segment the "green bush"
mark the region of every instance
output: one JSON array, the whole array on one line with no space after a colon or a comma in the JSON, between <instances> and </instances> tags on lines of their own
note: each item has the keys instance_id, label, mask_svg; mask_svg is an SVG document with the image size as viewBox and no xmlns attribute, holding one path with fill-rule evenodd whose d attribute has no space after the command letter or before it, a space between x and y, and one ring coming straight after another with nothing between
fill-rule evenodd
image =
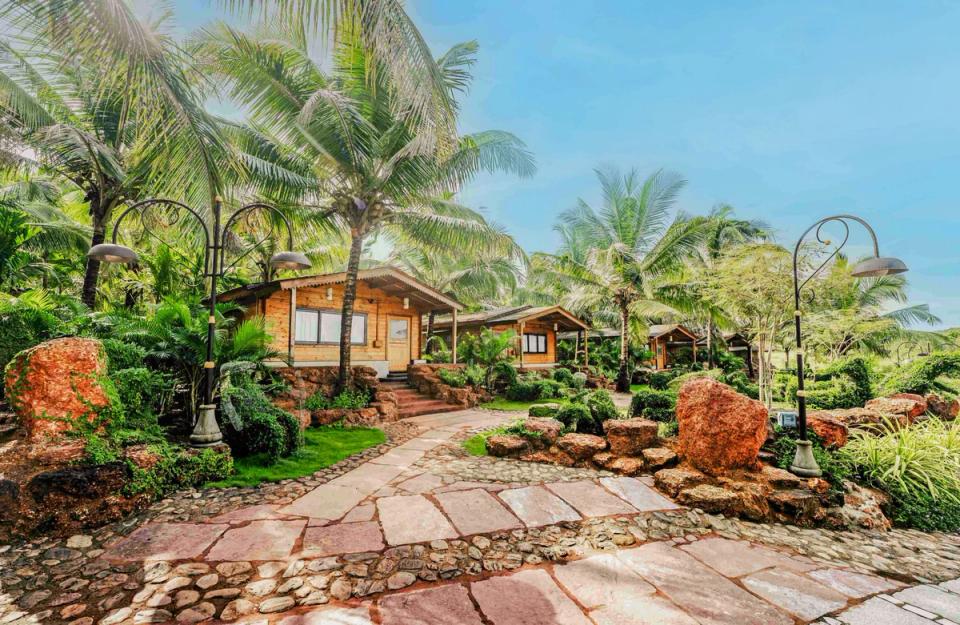
<instances>
[{"instance_id":1,"label":"green bush","mask_svg":"<svg viewBox=\"0 0 960 625\"><path fill-rule=\"evenodd\" d=\"M666 371L655 371L650 373L649 378L649 386L655 390L666 390L671 380L675 377L673 373Z\"/></svg>"},{"instance_id":2,"label":"green bush","mask_svg":"<svg viewBox=\"0 0 960 625\"><path fill-rule=\"evenodd\" d=\"M587 381L587 377L586 373L581 372L577 372L573 374L571 382L571 387L577 390L581 390L585 388Z\"/></svg>"},{"instance_id":3,"label":"green bush","mask_svg":"<svg viewBox=\"0 0 960 625\"><path fill-rule=\"evenodd\" d=\"M815 409L827 410L857 407L861 406L866 402L860 401L857 387L853 380L846 376L838 376L821 382L814 382L805 390L807 407ZM796 394L796 389L794 389L794 397Z\"/></svg>"},{"instance_id":4,"label":"green bush","mask_svg":"<svg viewBox=\"0 0 960 625\"><path fill-rule=\"evenodd\" d=\"M112 338L106 338L101 340L107 357L108 365L108 371L112 372L143 367L147 356L146 350L142 347L136 344Z\"/></svg>"},{"instance_id":5,"label":"green bush","mask_svg":"<svg viewBox=\"0 0 960 625\"><path fill-rule=\"evenodd\" d=\"M463 371L466 381L470 386L479 387L485 383L486 371L483 367L477 364L470 364L465 367Z\"/></svg>"},{"instance_id":6,"label":"green bush","mask_svg":"<svg viewBox=\"0 0 960 625\"><path fill-rule=\"evenodd\" d=\"M142 367L134 367L115 371L109 375L117 392L118 398L123 409L128 423L156 422L156 417L162 414L172 395L173 391L171 382L164 374Z\"/></svg>"},{"instance_id":7,"label":"green bush","mask_svg":"<svg viewBox=\"0 0 960 625\"><path fill-rule=\"evenodd\" d=\"M642 390L635 393L631 400L629 415L633 417L641 417L660 422L671 421L675 419L675 397L672 393L665 391L652 391Z\"/></svg>"},{"instance_id":8,"label":"green bush","mask_svg":"<svg viewBox=\"0 0 960 625\"><path fill-rule=\"evenodd\" d=\"M48 312L23 306L11 305L3 305L0 309L0 369L4 369L15 354L59 335L62 325L58 319Z\"/></svg>"},{"instance_id":9,"label":"green bush","mask_svg":"<svg viewBox=\"0 0 960 625\"><path fill-rule=\"evenodd\" d=\"M724 382L724 372L720 369L711 369L702 371L693 371L681 374L674 377L668 382L667 387L672 393L677 393L682 386L687 382L695 379L704 378L709 378L720 382ZM651 383L651 388L655 388Z\"/></svg>"},{"instance_id":10,"label":"green bush","mask_svg":"<svg viewBox=\"0 0 960 625\"><path fill-rule=\"evenodd\" d=\"M924 395L928 393L945 390L938 380L940 376L951 377L960 377L960 352L936 353L916 359L904 367L893 369L881 383L881 395L888 395L898 393L914 393Z\"/></svg>"},{"instance_id":11,"label":"green bush","mask_svg":"<svg viewBox=\"0 0 960 625\"><path fill-rule=\"evenodd\" d=\"M839 360L814 375L814 380L805 384L807 403L811 408L827 410L860 407L873 397L870 367L862 357L852 357ZM786 378L779 382L779 391L783 396L783 401L796 401L797 384L794 371L792 380Z\"/></svg>"},{"instance_id":12,"label":"green bush","mask_svg":"<svg viewBox=\"0 0 960 625\"><path fill-rule=\"evenodd\" d=\"M815 459L823 472L823 478L829 482L833 495L842 502L843 482L851 475L849 465L842 456L824 447L822 440L815 432L808 431L808 437L812 444L812 451ZM775 427L775 439L772 445L772 450L776 456L777 466L784 469L789 469L795 457L796 451L796 442L793 432L787 433L779 427Z\"/></svg>"},{"instance_id":13,"label":"green bush","mask_svg":"<svg viewBox=\"0 0 960 625\"><path fill-rule=\"evenodd\" d=\"M725 349L716 349L714 360L718 367L728 374L736 372L742 372L745 367L745 363L744 359Z\"/></svg>"},{"instance_id":14,"label":"green bush","mask_svg":"<svg viewBox=\"0 0 960 625\"><path fill-rule=\"evenodd\" d=\"M528 414L531 417L535 417L554 418L560 407L558 404L535 404L529 407Z\"/></svg>"},{"instance_id":15,"label":"green bush","mask_svg":"<svg viewBox=\"0 0 960 625\"><path fill-rule=\"evenodd\" d=\"M857 430L852 433L850 440L839 452L859 476L868 483L882 488L891 494L895 511L894 518L920 529L937 529L954 532L960 528L960 422L947 423L934 417L908 427L887 419L875 430Z\"/></svg>"},{"instance_id":16,"label":"green bush","mask_svg":"<svg viewBox=\"0 0 960 625\"><path fill-rule=\"evenodd\" d=\"M332 398L326 396L318 392L306 399L304 403L304 408L311 411L334 409L360 409L369 406L371 395L369 389L361 389L346 389Z\"/></svg>"},{"instance_id":17,"label":"green bush","mask_svg":"<svg viewBox=\"0 0 960 625\"><path fill-rule=\"evenodd\" d=\"M597 389L588 395L586 399L586 405L590 411L593 423L593 428L602 432L602 423L607 420L618 419L622 417L617 409L609 392L603 389Z\"/></svg>"},{"instance_id":18,"label":"green bush","mask_svg":"<svg viewBox=\"0 0 960 625\"><path fill-rule=\"evenodd\" d=\"M563 396L564 389L564 385L554 380L545 378L536 382L539 388L539 399L545 399L558 398Z\"/></svg>"},{"instance_id":19,"label":"green bush","mask_svg":"<svg viewBox=\"0 0 960 625\"><path fill-rule=\"evenodd\" d=\"M531 401L540 399L540 394L541 388L537 382L525 380L518 380L507 388L506 393L507 398L514 401Z\"/></svg>"},{"instance_id":20,"label":"green bush","mask_svg":"<svg viewBox=\"0 0 960 625\"><path fill-rule=\"evenodd\" d=\"M262 390L254 381L248 378L222 391L221 404L226 421L224 431L225 437L234 454L239 457L264 452L272 462L291 454L302 446L303 439L298 420L293 415L273 405Z\"/></svg>"},{"instance_id":21,"label":"green bush","mask_svg":"<svg viewBox=\"0 0 960 625\"><path fill-rule=\"evenodd\" d=\"M573 386L573 373L571 370L564 367L558 367L553 370L552 375L553 380L566 386Z\"/></svg>"},{"instance_id":22,"label":"green bush","mask_svg":"<svg viewBox=\"0 0 960 625\"><path fill-rule=\"evenodd\" d=\"M556 414L555 418L562 423L566 431L579 431L578 424L592 422L592 415L586 405L578 403L571 403L562 406Z\"/></svg>"},{"instance_id":23,"label":"green bush","mask_svg":"<svg viewBox=\"0 0 960 625\"><path fill-rule=\"evenodd\" d=\"M129 496L144 492L152 492L158 498L180 488L199 486L207 482L226 478L234 473L232 455L220 453L212 449L205 449L197 452L170 445L152 446L151 450L160 455L159 463L148 469L142 469L131 463L127 463L133 477L130 483L124 487L123 492Z\"/></svg>"},{"instance_id":24,"label":"green bush","mask_svg":"<svg viewBox=\"0 0 960 625\"><path fill-rule=\"evenodd\" d=\"M450 369L442 368L437 370L437 376L443 383L455 388L461 388L467 385L467 378L464 372L460 369Z\"/></svg>"},{"instance_id":25,"label":"green bush","mask_svg":"<svg viewBox=\"0 0 960 625\"><path fill-rule=\"evenodd\" d=\"M492 366L492 375L497 384L507 389L517 383L518 377L517 369L510 363L505 361L501 361Z\"/></svg>"}]
</instances>

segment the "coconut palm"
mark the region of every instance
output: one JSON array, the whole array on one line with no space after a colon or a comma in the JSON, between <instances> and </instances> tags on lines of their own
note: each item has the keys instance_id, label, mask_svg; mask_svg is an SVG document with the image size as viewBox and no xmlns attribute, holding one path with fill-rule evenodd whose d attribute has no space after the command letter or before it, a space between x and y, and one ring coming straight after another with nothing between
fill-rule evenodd
<instances>
[{"instance_id":1,"label":"coconut palm","mask_svg":"<svg viewBox=\"0 0 960 625\"><path fill-rule=\"evenodd\" d=\"M556 283L564 304L574 312L588 315L596 322L620 326L621 338L617 391L628 392L631 377L628 365L632 321L644 321L688 309L694 302L682 286L672 284L669 278L702 243L706 234L705 221L701 218L688 218L681 213L670 219L676 197L686 181L673 174L658 171L643 179L634 169L624 174L613 168L596 170L604 203L597 210L581 199L575 207L562 213L555 228L564 240L557 254L540 254L535 257L535 268L545 279Z\"/></svg>"},{"instance_id":2,"label":"coconut palm","mask_svg":"<svg viewBox=\"0 0 960 625\"><path fill-rule=\"evenodd\" d=\"M45 173L71 183L84 194L92 227L91 244L104 242L108 224L117 207L155 191L187 200L196 205L206 205L220 185L214 163L220 158L221 142L216 125L204 110L194 85L199 76L190 71L186 56L162 30L166 22L147 24L138 20L123 0L79 0L68 2L25 0L0 7L0 27L13 35L0 42L0 116L5 130L0 150L0 167ZM95 304L100 262L87 260L81 298L91 309Z\"/></svg>"},{"instance_id":3,"label":"coconut palm","mask_svg":"<svg viewBox=\"0 0 960 625\"><path fill-rule=\"evenodd\" d=\"M483 250L509 255L515 248L512 239L472 210L450 199L449 192L457 189L479 171L506 170L525 176L534 172L533 158L518 139L507 132L491 131L461 136L455 146L446 146L417 120L395 115L396 95L380 62L369 57L357 38L341 32L331 68L327 70L309 54L309 41L303 32L280 26L253 36L221 24L206 33L195 49L228 92L251 116L246 145L234 148L247 182L267 197L281 193L314 208L351 237L342 313L340 352L340 385L352 384L349 340L356 289L356 276L365 242L385 232L429 248ZM464 90L476 49L475 43L459 44L437 60L450 98Z\"/></svg>"}]
</instances>

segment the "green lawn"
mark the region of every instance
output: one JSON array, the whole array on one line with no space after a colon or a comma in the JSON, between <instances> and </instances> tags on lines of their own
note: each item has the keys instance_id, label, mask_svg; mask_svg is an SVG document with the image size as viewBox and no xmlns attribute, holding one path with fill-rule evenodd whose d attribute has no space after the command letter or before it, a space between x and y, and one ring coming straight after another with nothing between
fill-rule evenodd
<instances>
[{"instance_id":1,"label":"green lawn","mask_svg":"<svg viewBox=\"0 0 960 625\"><path fill-rule=\"evenodd\" d=\"M497 397L492 401L480 405L480 407L493 410L512 411L518 411L527 412L531 405L547 403L553 403L562 404L566 401L562 399L556 399L525 401L516 401L507 399L503 397Z\"/></svg>"},{"instance_id":2,"label":"green lawn","mask_svg":"<svg viewBox=\"0 0 960 625\"><path fill-rule=\"evenodd\" d=\"M266 454L258 454L234 460L235 474L227 479L204 485L217 488L255 486L263 482L273 482L308 475L366 449L384 443L387 437L380 429L363 428L319 427L307 429L304 433L305 445L297 453L272 465L265 465Z\"/></svg>"},{"instance_id":3,"label":"green lawn","mask_svg":"<svg viewBox=\"0 0 960 625\"><path fill-rule=\"evenodd\" d=\"M652 390L650 386L645 384L632 384L630 388L631 393L635 393L641 391L647 391Z\"/></svg>"}]
</instances>

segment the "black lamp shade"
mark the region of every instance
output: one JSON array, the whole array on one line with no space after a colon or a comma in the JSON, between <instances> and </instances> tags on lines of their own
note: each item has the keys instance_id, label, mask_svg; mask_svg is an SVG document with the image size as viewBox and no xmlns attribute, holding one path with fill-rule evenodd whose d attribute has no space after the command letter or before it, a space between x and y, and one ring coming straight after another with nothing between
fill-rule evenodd
<instances>
[{"instance_id":1,"label":"black lamp shade","mask_svg":"<svg viewBox=\"0 0 960 625\"><path fill-rule=\"evenodd\" d=\"M87 254L88 257L98 261L110 263L123 263L130 264L134 263L138 260L138 256L136 252L128 247L111 243L103 243L91 247Z\"/></svg>"}]
</instances>

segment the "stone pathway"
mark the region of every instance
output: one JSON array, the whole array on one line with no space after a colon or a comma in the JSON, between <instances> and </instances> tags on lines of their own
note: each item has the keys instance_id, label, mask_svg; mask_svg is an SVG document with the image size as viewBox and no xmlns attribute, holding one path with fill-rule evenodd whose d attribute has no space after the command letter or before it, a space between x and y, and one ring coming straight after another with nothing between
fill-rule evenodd
<instances>
[{"instance_id":1,"label":"stone pathway","mask_svg":"<svg viewBox=\"0 0 960 625\"><path fill-rule=\"evenodd\" d=\"M652 488L649 478L623 478L604 472L466 455L458 443L473 432L519 417L515 414L478 410L417 417L391 430L391 442L310 476L258 488L181 492L143 514L85 536L0 546L0 625L134 625L142 623L232 622L263 625L459 624L638 623L691 624L808 623L870 625L959 622L960 537L899 530L884 533L841 532L749 523L681 508Z\"/></svg>"}]
</instances>

